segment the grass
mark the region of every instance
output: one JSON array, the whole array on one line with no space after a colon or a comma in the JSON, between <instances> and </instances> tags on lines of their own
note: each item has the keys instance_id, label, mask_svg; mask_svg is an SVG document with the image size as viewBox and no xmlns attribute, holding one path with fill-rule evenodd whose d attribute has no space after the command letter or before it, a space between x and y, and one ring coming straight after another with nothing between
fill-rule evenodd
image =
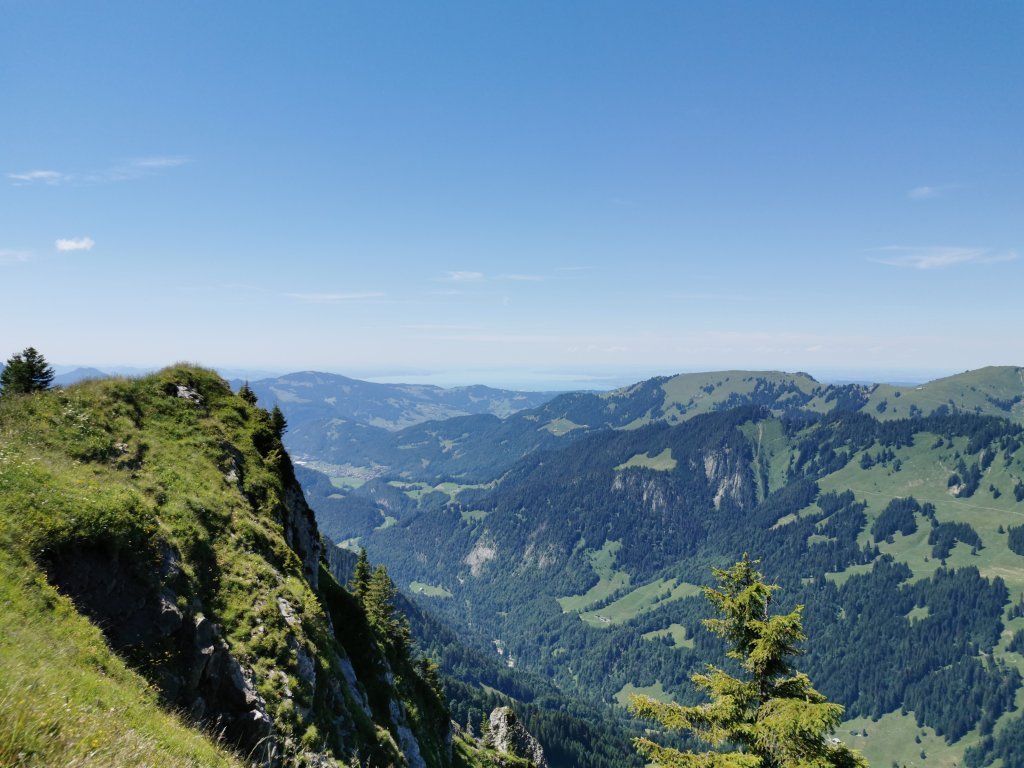
<instances>
[{"instance_id":1,"label":"grass","mask_svg":"<svg viewBox=\"0 0 1024 768\"><path fill-rule=\"evenodd\" d=\"M428 584L416 581L412 581L409 586L413 593L422 595L427 597L448 598L452 598L452 593L443 587Z\"/></svg>"},{"instance_id":2,"label":"grass","mask_svg":"<svg viewBox=\"0 0 1024 768\"><path fill-rule=\"evenodd\" d=\"M485 488L490 487L494 484L460 484L453 482L443 482L433 486L427 483L399 481L390 481L389 485L399 489L410 498L418 502L426 495L433 492L439 492L447 494L450 500L454 500L458 493L467 488Z\"/></svg>"},{"instance_id":3,"label":"grass","mask_svg":"<svg viewBox=\"0 0 1024 768\"><path fill-rule=\"evenodd\" d=\"M560 417L545 424L541 427L556 436L561 436L577 429L585 428L587 425L582 425Z\"/></svg>"},{"instance_id":4,"label":"grass","mask_svg":"<svg viewBox=\"0 0 1024 768\"><path fill-rule=\"evenodd\" d=\"M754 448L755 467L764 467L767 471L768 488L764 487L759 470L757 479L759 496L762 500L767 494L786 484L786 473L792 452L781 422L777 418L763 421L751 422L740 427Z\"/></svg>"},{"instance_id":5,"label":"grass","mask_svg":"<svg viewBox=\"0 0 1024 768\"><path fill-rule=\"evenodd\" d=\"M388 484L402 491L407 496L415 501L419 502L423 496L433 491L433 487L428 484L424 483L397 481L389 481Z\"/></svg>"},{"instance_id":6,"label":"grass","mask_svg":"<svg viewBox=\"0 0 1024 768\"><path fill-rule=\"evenodd\" d=\"M979 488L971 498L958 498L948 493L947 482L956 465L958 452L970 464L979 458L966 454L967 438L946 439L938 446L937 435L918 433L913 445L894 450L902 465L901 471L878 464L866 470L860 468L858 454L842 469L820 480L822 492L852 490L859 500L865 501L868 523L858 539L862 545L873 541L870 525L892 499L909 496L934 505L939 522L967 522L977 531L985 546L975 553L970 546L958 542L944 562L950 568L976 567L983 576L1004 579L1014 603L1024 591L1024 558L1008 550L1005 528L1024 523L1024 505L1013 500L1013 483L1024 474L1024 449L1018 450L1008 467L1001 453L984 474ZM950 746L930 729L917 727L913 714L889 713L876 722L861 718L845 722L837 735L848 745L861 750L873 765L939 766L945 768L962 765L963 752L981 738L976 731ZM927 541L931 526L927 519L917 516L918 530L910 535L895 534L891 540L877 543L880 551L907 565L912 571L912 581L927 578L942 566ZM1001 639L992 656L1024 672L1024 658L1005 649L1016 630L1024 627L1024 618L1007 622ZM871 570L871 564L851 567L826 576L840 585L853 575ZM957 407L970 408L979 394L966 385ZM913 608L906 617L913 622L927 617L927 608ZM951 392L929 384L923 391L938 397L952 396ZM875 395L887 395L890 409L895 388L879 389ZM1017 694L1017 707L1024 706L1024 688ZM961 382L943 382L943 387L956 386L959 398ZM909 394L905 389L897 401L907 405ZM990 483L1002 492L998 499L989 490ZM880 447L875 445L866 452L875 455ZM1009 712L1003 719L1017 715Z\"/></svg>"},{"instance_id":7,"label":"grass","mask_svg":"<svg viewBox=\"0 0 1024 768\"><path fill-rule=\"evenodd\" d=\"M926 415L941 405L948 405L964 412L973 412L1009 418L1019 423L1024 423L1024 403L1018 403L1008 412L1002 410L992 403L989 397L1000 400L1010 400L1024 392L1024 369L1009 367L988 367L936 380L918 386L898 387L883 384L876 387L863 411L884 420L909 417L911 404L915 406ZM885 401L885 410L879 413L878 406Z\"/></svg>"},{"instance_id":8,"label":"grass","mask_svg":"<svg viewBox=\"0 0 1024 768\"><path fill-rule=\"evenodd\" d=\"M721 372L683 374L672 377L662 385L666 395L662 417L671 420L688 419L699 414L712 411L732 395L750 395L760 379L774 384L793 383L802 391L809 394L821 386L805 374L793 374L771 371L723 371Z\"/></svg>"},{"instance_id":9,"label":"grass","mask_svg":"<svg viewBox=\"0 0 1024 768\"><path fill-rule=\"evenodd\" d=\"M667 628L651 631L643 634L642 638L646 640L658 640L664 637L671 637L673 642L673 646L677 648L687 648L691 649L695 647L694 640L688 636L686 628L681 625L676 623L671 623Z\"/></svg>"},{"instance_id":10,"label":"grass","mask_svg":"<svg viewBox=\"0 0 1024 768\"><path fill-rule=\"evenodd\" d=\"M94 381L31 396L0 398L0 602L0 765L235 765L238 761L161 709L151 683L182 660L154 644L135 648L132 673L107 650L101 634L47 586L37 561L73 557L77 547L102 547L114 562L131 565L146 591L172 590L181 609L201 613L220 626L233 656L249 671L281 738L300 738L314 722L326 733L331 722L318 708L309 685L283 686L281 679L299 679L298 658L289 649L290 638L326 662L325 673L342 674L334 660L345 653L331 636L322 606L303 575L302 563L286 540L282 524L290 465L263 412L245 403L213 372L179 365L142 379ZM158 576L164 552L173 552L181 571ZM284 599L300 620L290 626L277 606ZM198 394L196 402L178 396L179 384ZM366 730L361 710L353 712L358 726Z\"/></svg>"},{"instance_id":11,"label":"grass","mask_svg":"<svg viewBox=\"0 0 1024 768\"><path fill-rule=\"evenodd\" d=\"M911 622L927 619L930 614L930 610L928 606L916 606L906 614L906 618Z\"/></svg>"},{"instance_id":12,"label":"grass","mask_svg":"<svg viewBox=\"0 0 1024 768\"><path fill-rule=\"evenodd\" d=\"M633 467L641 467L659 471L670 471L676 468L677 462L672 456L670 448L665 448L662 452L653 457L648 454L637 454L625 462L615 467L616 472Z\"/></svg>"},{"instance_id":13,"label":"grass","mask_svg":"<svg viewBox=\"0 0 1024 768\"><path fill-rule=\"evenodd\" d=\"M672 696L665 691L660 681L657 681L650 686L638 687L630 683L625 684L614 696L615 701L622 706L628 706L632 696L637 695L644 695L666 703L673 701Z\"/></svg>"},{"instance_id":14,"label":"grass","mask_svg":"<svg viewBox=\"0 0 1024 768\"><path fill-rule=\"evenodd\" d=\"M637 588L606 606L581 613L580 617L584 622L597 627L604 627L623 623L670 602L702 594L702 587L685 582L677 582L672 579L660 579Z\"/></svg>"},{"instance_id":15,"label":"grass","mask_svg":"<svg viewBox=\"0 0 1024 768\"><path fill-rule=\"evenodd\" d=\"M962 765L964 750L978 741L976 734L969 734L951 747L929 727L918 727L912 714L904 715L894 712L885 715L876 721L866 718L857 718L843 722L836 732L836 736L849 746L862 752L872 766L879 768L887 768L895 763L908 768L955 768ZM927 755L924 760L919 756L922 751ZM921 742L915 741L916 736ZM862 735L866 730L867 736Z\"/></svg>"},{"instance_id":16,"label":"grass","mask_svg":"<svg viewBox=\"0 0 1024 768\"><path fill-rule=\"evenodd\" d=\"M958 498L948 494L947 481L956 464L955 453L965 454L966 438L960 438L935 448L936 436L922 432L915 437L915 444L895 451L895 456L903 463L900 473L878 464L865 471L855 459L842 469L822 479L819 483L823 492L851 489L859 499L866 502L869 522L860 538L862 544L870 541L870 524L893 498L912 496L921 503L930 502L936 506L936 518L941 522L967 522L977 531L985 546L975 556L968 547L958 545L947 560L948 567L976 566L986 578L1002 577L1013 596L1024 592L1024 559L1010 551L1007 546L1005 533L999 533L999 527L1024 524L1024 505L1015 501L1012 492L1014 478L1024 474L1023 450L1018 452L1010 466L1006 467L1001 455L997 457L982 479L981 486L971 498ZM905 537L896 535L892 544L881 542L878 548L911 567L915 578L928 578L941 564L932 557L932 547L926 543L930 524L919 516L917 533ZM1001 490L1001 496L996 500L988 490L990 483Z\"/></svg>"},{"instance_id":17,"label":"grass","mask_svg":"<svg viewBox=\"0 0 1024 768\"><path fill-rule=\"evenodd\" d=\"M476 522L485 519L490 513L485 510L462 510L459 515L464 522Z\"/></svg>"},{"instance_id":18,"label":"grass","mask_svg":"<svg viewBox=\"0 0 1024 768\"><path fill-rule=\"evenodd\" d=\"M622 541L606 541L600 549L590 553L590 564L600 581L582 595L557 598L563 612L582 612L590 606L603 600L620 590L628 587L630 580L629 574L615 569L615 557L621 547Z\"/></svg>"},{"instance_id":19,"label":"grass","mask_svg":"<svg viewBox=\"0 0 1024 768\"><path fill-rule=\"evenodd\" d=\"M154 692L142 677L128 669L108 648L99 630L78 614L69 600L57 594L29 563L17 562L9 553L0 550L0 766L96 766L195 768L202 766L242 766L241 761L160 707Z\"/></svg>"},{"instance_id":20,"label":"grass","mask_svg":"<svg viewBox=\"0 0 1024 768\"><path fill-rule=\"evenodd\" d=\"M357 489L366 483L367 477L362 477L346 475L347 476L334 476L330 477L331 484L335 487L347 490L352 489Z\"/></svg>"}]
</instances>

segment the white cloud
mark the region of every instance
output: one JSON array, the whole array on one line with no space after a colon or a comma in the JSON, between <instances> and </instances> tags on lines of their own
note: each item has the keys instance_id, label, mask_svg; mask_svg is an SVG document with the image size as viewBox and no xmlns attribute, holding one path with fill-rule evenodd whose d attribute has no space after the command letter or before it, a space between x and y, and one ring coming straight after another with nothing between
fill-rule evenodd
<instances>
[{"instance_id":1,"label":"white cloud","mask_svg":"<svg viewBox=\"0 0 1024 768\"><path fill-rule=\"evenodd\" d=\"M533 282L543 282L545 278L537 275L519 274L503 274L498 276L498 279L510 281Z\"/></svg>"},{"instance_id":2,"label":"white cloud","mask_svg":"<svg viewBox=\"0 0 1024 768\"><path fill-rule=\"evenodd\" d=\"M60 239L56 240L55 245L56 249L61 252L80 251L89 251L94 247L95 241L86 235L85 237L65 239Z\"/></svg>"},{"instance_id":3,"label":"white cloud","mask_svg":"<svg viewBox=\"0 0 1024 768\"><path fill-rule=\"evenodd\" d=\"M285 296L305 303L326 304L330 304L381 298L386 295L382 292L354 292L350 293L289 293Z\"/></svg>"},{"instance_id":4,"label":"white cloud","mask_svg":"<svg viewBox=\"0 0 1024 768\"><path fill-rule=\"evenodd\" d=\"M7 177L17 185L39 184L54 185L76 183L86 183L99 184L134 180L168 168L178 167L191 162L191 158L183 156L152 156L131 159L98 171L86 173L67 173L59 171L38 169L29 171L8 173Z\"/></svg>"},{"instance_id":5,"label":"white cloud","mask_svg":"<svg viewBox=\"0 0 1024 768\"><path fill-rule=\"evenodd\" d=\"M97 182L109 182L128 181L152 174L157 171L180 166L191 162L190 158L179 156L156 156L132 159L124 163L109 168L99 173L90 176L89 180Z\"/></svg>"},{"instance_id":6,"label":"white cloud","mask_svg":"<svg viewBox=\"0 0 1024 768\"><path fill-rule=\"evenodd\" d=\"M876 249L883 254L869 259L874 262L893 266L923 270L939 269L964 264L988 264L1015 260L1017 256L1015 251L999 252L987 248L965 247L929 247L888 246Z\"/></svg>"},{"instance_id":7,"label":"white cloud","mask_svg":"<svg viewBox=\"0 0 1024 768\"><path fill-rule=\"evenodd\" d=\"M0 264L4 263L23 262L28 260L30 256L29 252L10 249L0 249Z\"/></svg>"},{"instance_id":8,"label":"white cloud","mask_svg":"<svg viewBox=\"0 0 1024 768\"><path fill-rule=\"evenodd\" d=\"M439 279L443 281L458 282L477 282L482 281L484 277L483 273L474 271L448 271L444 277Z\"/></svg>"},{"instance_id":9,"label":"white cloud","mask_svg":"<svg viewBox=\"0 0 1024 768\"><path fill-rule=\"evenodd\" d=\"M142 169L154 169L180 166L191 162L191 159L183 156L158 156L154 157L138 158L129 162L130 167Z\"/></svg>"},{"instance_id":10,"label":"white cloud","mask_svg":"<svg viewBox=\"0 0 1024 768\"><path fill-rule=\"evenodd\" d=\"M934 199L942 196L948 191L955 189L959 185L953 184L947 184L943 185L926 185L918 186L912 189L907 193L909 198L917 200L921 200Z\"/></svg>"},{"instance_id":11,"label":"white cloud","mask_svg":"<svg viewBox=\"0 0 1024 768\"><path fill-rule=\"evenodd\" d=\"M20 184L40 183L50 185L56 185L68 180L68 176L60 172L51 170L32 170L24 172L7 174L8 178Z\"/></svg>"}]
</instances>

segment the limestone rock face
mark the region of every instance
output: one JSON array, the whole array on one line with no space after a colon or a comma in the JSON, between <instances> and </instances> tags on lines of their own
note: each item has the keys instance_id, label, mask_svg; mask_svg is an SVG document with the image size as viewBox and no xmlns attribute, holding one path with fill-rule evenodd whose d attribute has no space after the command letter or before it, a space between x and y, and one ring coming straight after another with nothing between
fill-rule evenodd
<instances>
[{"instance_id":1,"label":"limestone rock face","mask_svg":"<svg viewBox=\"0 0 1024 768\"><path fill-rule=\"evenodd\" d=\"M319 563L323 547L313 511L309 507L297 482L293 482L285 490L284 498L285 512L283 523L286 540L302 561L304 574L315 591L318 587Z\"/></svg>"},{"instance_id":2,"label":"limestone rock face","mask_svg":"<svg viewBox=\"0 0 1024 768\"><path fill-rule=\"evenodd\" d=\"M494 749L500 753L511 755L529 760L537 768L549 768L541 744L526 729L518 719L510 707L498 707L489 715L490 739Z\"/></svg>"},{"instance_id":3,"label":"limestone rock face","mask_svg":"<svg viewBox=\"0 0 1024 768\"><path fill-rule=\"evenodd\" d=\"M181 609L176 592L169 586L180 573L180 555L169 545L163 542L157 564L148 564L166 581L152 585L144 560L102 544L77 544L52 552L45 564L48 579L75 602L77 608L103 629L110 645L117 651L130 652L149 647L163 648L177 661L158 670L155 682L167 702L188 712L191 718L222 734L228 742L251 751L272 731L266 703L254 687L251 670L239 663L223 638L221 628L189 607Z\"/></svg>"}]
</instances>

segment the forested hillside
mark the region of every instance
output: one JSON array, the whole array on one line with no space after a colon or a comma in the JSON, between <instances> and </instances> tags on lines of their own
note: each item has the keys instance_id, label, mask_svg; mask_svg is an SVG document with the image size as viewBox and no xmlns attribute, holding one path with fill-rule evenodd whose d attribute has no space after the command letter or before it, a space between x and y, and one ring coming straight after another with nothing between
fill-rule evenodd
<instances>
[{"instance_id":1,"label":"forested hillside","mask_svg":"<svg viewBox=\"0 0 1024 768\"><path fill-rule=\"evenodd\" d=\"M540 450L553 450L593 433L611 429L633 429L653 423L678 424L700 415L750 405L768 407L774 415L860 412L882 421L946 412L996 416L1024 424L1024 368L1003 367L984 369L909 387L858 384L822 385L806 374L731 371L659 377L608 393L567 393L505 418L484 414L425 422L393 432L371 426L372 410L365 411L363 420L335 418L328 423L301 421L305 405L279 402L290 421L285 442L305 466L302 486L316 495L321 524L338 540L365 534L395 515L388 509L409 505L385 486L401 481L415 494L414 503L436 504L451 482L460 486L489 484L525 456ZM336 499L349 496L345 520L335 525Z\"/></svg>"},{"instance_id":2,"label":"forested hillside","mask_svg":"<svg viewBox=\"0 0 1024 768\"><path fill-rule=\"evenodd\" d=\"M658 379L607 396L567 395L499 423L522 457L487 466L472 453L464 475L448 474L452 463L434 458L430 440L407 444L405 463L356 489L304 474L335 536L357 539L389 566L401 585L476 641L477 647L514 669L540 674L573 695L614 705L636 691L694 701L688 678L707 661L721 662L722 646L700 629L705 609L698 596L712 566L727 566L746 552L761 560L766 578L781 585L782 608L803 603L810 642L803 664L824 695L847 706L848 729L838 735L878 763L965 762L976 766L1014 758L1006 737L1020 716L1024 637L1024 538L1024 452L1020 421L1020 369L990 369L913 388L822 387L808 378L735 373L705 374L701 387L682 389L685 379ZM462 425L443 422L418 428L458 437L450 453L485 438ZM886 390L884 410L872 398Z\"/></svg>"}]
</instances>

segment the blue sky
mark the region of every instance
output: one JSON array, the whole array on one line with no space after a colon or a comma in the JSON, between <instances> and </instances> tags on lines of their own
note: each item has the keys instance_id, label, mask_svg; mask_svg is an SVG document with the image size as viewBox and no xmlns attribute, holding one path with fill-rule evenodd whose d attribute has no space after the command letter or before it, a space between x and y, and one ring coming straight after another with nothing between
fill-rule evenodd
<instances>
[{"instance_id":1,"label":"blue sky","mask_svg":"<svg viewBox=\"0 0 1024 768\"><path fill-rule=\"evenodd\" d=\"M290 370L313 368L355 374L510 380L509 371L629 376L713 368L774 368L823 374L961 370L989 364L1024 364L1024 87L1024 3L449 2L323 3L52 2L0 0L0 286L0 355L34 344L54 363L153 366L185 359L216 366Z\"/></svg>"}]
</instances>

